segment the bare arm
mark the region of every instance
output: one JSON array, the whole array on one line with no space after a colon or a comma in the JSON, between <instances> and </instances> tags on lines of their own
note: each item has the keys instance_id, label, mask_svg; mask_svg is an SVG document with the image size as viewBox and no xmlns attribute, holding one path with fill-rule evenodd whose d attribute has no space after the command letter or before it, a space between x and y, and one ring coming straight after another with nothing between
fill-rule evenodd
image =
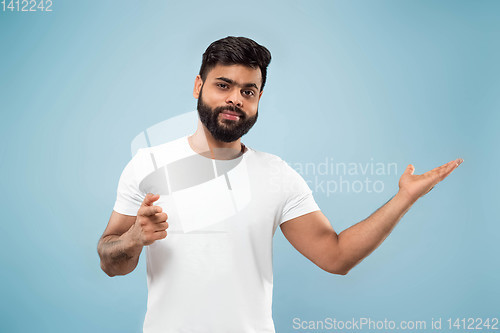
<instances>
[{"instance_id":1,"label":"bare arm","mask_svg":"<svg viewBox=\"0 0 500 333\"><path fill-rule=\"evenodd\" d=\"M102 270L111 277L117 275L125 275L133 271L137 265L143 246L135 242L130 236L130 229L135 223L137 217L133 216L123 215L113 211L105 231L98 244L98 253L100 257ZM125 233L119 229L126 229Z\"/></svg>"},{"instance_id":2,"label":"bare arm","mask_svg":"<svg viewBox=\"0 0 500 333\"><path fill-rule=\"evenodd\" d=\"M413 175L414 167L410 164L401 177L399 184L400 189L394 197L370 216L364 220L356 224L337 235L327 218L319 211L304 215L281 224L282 231L285 236L296 249L322 269L331 273L344 275L378 247L387 237L402 217L419 198L427 193L439 182L448 176L463 160L455 160L421 175Z\"/></svg>"},{"instance_id":3,"label":"bare arm","mask_svg":"<svg viewBox=\"0 0 500 333\"><path fill-rule=\"evenodd\" d=\"M167 234L168 223L166 221L168 217L167 214L162 212L162 208L158 206L154 206L153 202L159 199L159 195L147 194L136 216L123 215L113 211L107 227L99 241L97 250L101 260L101 267L104 272L110 276L125 275L131 272L136 268L143 246L152 244L156 240L165 238Z\"/></svg>"},{"instance_id":4,"label":"bare arm","mask_svg":"<svg viewBox=\"0 0 500 333\"><path fill-rule=\"evenodd\" d=\"M396 225L413 204L414 202L399 192L395 196L366 219L358 223L343 231L338 235L335 246L338 250L337 258L332 261L335 264L330 268L335 272L340 272L340 274L345 274L375 250L388 236L392 231Z\"/></svg>"}]
</instances>

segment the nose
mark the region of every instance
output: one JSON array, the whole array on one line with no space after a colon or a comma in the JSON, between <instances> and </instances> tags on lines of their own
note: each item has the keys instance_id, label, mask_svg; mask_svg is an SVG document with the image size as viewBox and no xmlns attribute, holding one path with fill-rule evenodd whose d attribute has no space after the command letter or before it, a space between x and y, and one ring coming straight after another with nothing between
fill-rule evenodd
<instances>
[{"instance_id":1,"label":"nose","mask_svg":"<svg viewBox=\"0 0 500 333\"><path fill-rule=\"evenodd\" d=\"M226 99L226 103L231 104L238 107L242 107L242 100L238 89L233 89L233 91L229 94L228 95Z\"/></svg>"}]
</instances>

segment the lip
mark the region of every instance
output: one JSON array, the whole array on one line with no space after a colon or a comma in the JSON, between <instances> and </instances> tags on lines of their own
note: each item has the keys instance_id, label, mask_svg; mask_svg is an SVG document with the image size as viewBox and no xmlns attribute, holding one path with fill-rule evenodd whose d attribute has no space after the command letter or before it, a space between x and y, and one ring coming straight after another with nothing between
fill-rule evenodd
<instances>
[{"instance_id":1,"label":"lip","mask_svg":"<svg viewBox=\"0 0 500 333\"><path fill-rule=\"evenodd\" d=\"M232 114L223 112L221 113L221 117L225 119L234 120L236 121L240 119L241 118L237 115Z\"/></svg>"},{"instance_id":2,"label":"lip","mask_svg":"<svg viewBox=\"0 0 500 333\"><path fill-rule=\"evenodd\" d=\"M231 115L240 117L240 114L238 112L227 110L223 110L222 113L223 113Z\"/></svg>"}]
</instances>

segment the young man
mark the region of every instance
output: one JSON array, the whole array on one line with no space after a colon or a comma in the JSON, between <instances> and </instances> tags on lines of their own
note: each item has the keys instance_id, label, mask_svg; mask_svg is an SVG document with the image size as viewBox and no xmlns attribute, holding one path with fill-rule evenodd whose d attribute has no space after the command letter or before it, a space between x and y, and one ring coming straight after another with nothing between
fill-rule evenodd
<instances>
[{"instance_id":1,"label":"young man","mask_svg":"<svg viewBox=\"0 0 500 333\"><path fill-rule=\"evenodd\" d=\"M345 274L381 244L412 204L452 172L463 160L458 159L421 175L413 175L414 167L410 164L400 178L398 194L365 220L337 234L319 209L306 182L279 157L246 147L240 141L255 123L271 56L266 48L247 38L226 37L211 44L204 53L200 73L196 78L193 94L198 100L199 126L194 134L160 145L139 150L125 168L120 178L116 203L107 227L97 246L102 268L109 276L124 275L134 270L144 245L147 249L148 303L143 332L275 332L271 313L273 280L272 265L272 240L277 226L296 249L322 269L333 274Z\"/></svg>"}]
</instances>

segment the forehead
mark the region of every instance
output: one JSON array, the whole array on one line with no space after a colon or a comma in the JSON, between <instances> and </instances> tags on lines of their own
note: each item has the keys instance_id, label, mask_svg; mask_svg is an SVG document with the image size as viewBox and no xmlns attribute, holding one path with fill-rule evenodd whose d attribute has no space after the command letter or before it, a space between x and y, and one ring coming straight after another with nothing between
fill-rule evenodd
<instances>
[{"instance_id":1,"label":"forehead","mask_svg":"<svg viewBox=\"0 0 500 333\"><path fill-rule=\"evenodd\" d=\"M253 68L248 66L242 65L226 65L218 64L207 73L207 80L215 80L221 77L233 80L239 84L245 84L254 83L260 88L262 81L262 75L259 67Z\"/></svg>"}]
</instances>

